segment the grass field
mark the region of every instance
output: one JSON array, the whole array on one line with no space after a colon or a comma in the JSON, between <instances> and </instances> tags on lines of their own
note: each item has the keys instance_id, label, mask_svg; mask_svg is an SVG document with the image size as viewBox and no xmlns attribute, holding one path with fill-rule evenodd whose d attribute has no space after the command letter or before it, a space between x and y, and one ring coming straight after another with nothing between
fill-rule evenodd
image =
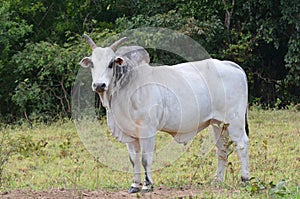
<instances>
[{"instance_id":1,"label":"grass field","mask_svg":"<svg viewBox=\"0 0 300 199\"><path fill-rule=\"evenodd\" d=\"M293 110L263 110L253 107L249 113L250 137L250 167L252 179L248 184L243 186L240 182L239 161L235 152L229 156L229 164L227 169L225 182L219 186L212 185L216 167L216 158L214 149L203 156L200 152L200 146L209 131L201 133L194 139L189 149L173 164L154 172L153 177L156 189L162 190L166 188L170 192L185 189L194 190L193 198L300 198L300 113ZM12 190L31 190L38 191L56 189L88 190L107 191L111 193L127 190L131 183L132 174L113 170L95 158L87 151L77 133L74 123L68 120L61 120L50 125L39 123L16 125L11 126L1 125L0 168L1 183L0 192L7 194ZM177 198L185 198L183 195Z\"/></svg>"}]
</instances>

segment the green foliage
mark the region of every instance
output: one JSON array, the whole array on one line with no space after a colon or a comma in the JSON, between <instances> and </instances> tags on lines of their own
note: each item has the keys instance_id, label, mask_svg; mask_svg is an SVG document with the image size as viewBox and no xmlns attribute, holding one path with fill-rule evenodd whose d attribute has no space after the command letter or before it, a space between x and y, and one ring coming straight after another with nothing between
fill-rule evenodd
<instances>
[{"instance_id":1,"label":"green foliage","mask_svg":"<svg viewBox=\"0 0 300 199\"><path fill-rule=\"evenodd\" d=\"M200 43L213 57L232 60L240 64L248 73L249 79L250 99L260 99L260 103L263 103L268 106L275 104L278 97L282 101L281 108L293 102L299 102L299 61L298 57L299 45L299 26L299 20L295 20L294 16L298 16L298 1L294 1L295 6L291 6L291 2L280 1L280 3L269 0L263 1L241 1L233 3L235 1L176 1L169 3L170 8L163 3L153 2L155 6L159 5L162 12L157 12L149 11L150 14L143 13L132 17L130 16L117 19L116 24L120 27L120 31L127 29L151 26L158 27L165 27L180 31L188 35ZM162 57L154 56L154 58L160 58L160 63L168 63L169 57L164 58ZM288 31L293 34L287 34Z\"/></svg>"},{"instance_id":2,"label":"green foliage","mask_svg":"<svg viewBox=\"0 0 300 199\"><path fill-rule=\"evenodd\" d=\"M3 131L1 126L0 129L1 127L0 136L1 136L0 139L0 185L2 185L3 179L3 171L5 166L14 152L12 145L11 136L8 131L4 130Z\"/></svg>"},{"instance_id":3,"label":"green foliage","mask_svg":"<svg viewBox=\"0 0 300 199\"><path fill-rule=\"evenodd\" d=\"M282 197L288 195L292 194L291 193L287 187L287 182L285 180L281 180L283 181L280 181L276 184L275 184L272 182L269 183L269 184L271 188L270 192L272 196L273 195L276 195Z\"/></svg>"},{"instance_id":4,"label":"green foliage","mask_svg":"<svg viewBox=\"0 0 300 199\"><path fill-rule=\"evenodd\" d=\"M59 147L61 150L60 154L62 157L66 157L67 156L72 154L70 153L69 150L71 146L71 141L70 143L71 138L69 137L67 137L59 146Z\"/></svg>"},{"instance_id":5,"label":"green foliage","mask_svg":"<svg viewBox=\"0 0 300 199\"><path fill-rule=\"evenodd\" d=\"M248 182L245 188L248 192L250 192L251 195L255 195L253 194L258 193L262 190L265 190L266 188L266 186L264 182L260 182L262 181L259 179L255 179L257 178L252 177L250 180L249 184Z\"/></svg>"},{"instance_id":6,"label":"green foliage","mask_svg":"<svg viewBox=\"0 0 300 199\"><path fill-rule=\"evenodd\" d=\"M294 34L290 39L288 43L288 51L286 55L285 56L285 61L286 65L285 65L288 71L288 73L284 80L285 85L287 89L292 89L292 91L297 95L293 96L289 96L294 98L299 96L300 94L300 89L299 91L300 85L300 36L299 34L300 30L300 24L298 24L297 30L298 34ZM291 101L295 101L297 100L293 100Z\"/></svg>"},{"instance_id":7,"label":"green foliage","mask_svg":"<svg viewBox=\"0 0 300 199\"><path fill-rule=\"evenodd\" d=\"M49 113L53 115L60 114L67 116L71 112L70 101L70 97L69 97L77 67L74 63L76 60L75 49L69 48L63 48L57 45L46 42L41 42L40 43L30 44L26 45L25 49L12 57L11 63L16 66L13 71L13 73L17 78L15 91L12 95L12 100L26 116L29 113L34 113L38 114Z\"/></svg>"},{"instance_id":8,"label":"green foliage","mask_svg":"<svg viewBox=\"0 0 300 199\"><path fill-rule=\"evenodd\" d=\"M280 181L277 183L276 184L272 181L268 183L261 181L261 179L252 177L245 187L245 190L249 192L251 196L252 196L256 195L265 190L267 190L269 195L273 198L280 197L280 198L282 197L291 195L291 193L287 187L287 182L284 180Z\"/></svg>"},{"instance_id":9,"label":"green foliage","mask_svg":"<svg viewBox=\"0 0 300 199\"><path fill-rule=\"evenodd\" d=\"M249 34L249 40L244 42L249 46L251 50L241 64L245 68L249 75L250 85L250 95L255 98L260 97L260 102L272 106L279 97L282 101L282 107L292 102L299 102L299 74L299 64L298 54L300 44L299 39L299 17L298 15L300 6L299 1L274 1L270 0L258 1L251 0L236 4L235 16L232 17L232 22L236 31Z\"/></svg>"},{"instance_id":10,"label":"green foliage","mask_svg":"<svg viewBox=\"0 0 300 199\"><path fill-rule=\"evenodd\" d=\"M12 53L9 51L15 50L17 46L18 48L20 45L20 43L18 43L24 36L32 31L32 25L28 25L25 20L19 17L17 12L16 11L11 9L11 5L9 1L5 1L1 3L0 12L0 42L1 50L0 54L1 56L1 60L4 61L10 57L8 56Z\"/></svg>"},{"instance_id":11,"label":"green foliage","mask_svg":"<svg viewBox=\"0 0 300 199\"><path fill-rule=\"evenodd\" d=\"M0 83L1 87L0 92L0 116L8 114L10 110L9 106L8 106L11 102L10 97L8 94L14 87L14 83L15 79L11 74L11 69L8 63L10 60L12 55L20 49L23 45L27 35L32 31L32 25L28 24L25 20L20 17L19 13L12 9L10 1L2 1L0 5Z\"/></svg>"},{"instance_id":12,"label":"green foliage","mask_svg":"<svg viewBox=\"0 0 300 199\"><path fill-rule=\"evenodd\" d=\"M90 52L81 35L85 32L90 32L97 43L118 32L123 32L130 29L144 27L164 27L181 32L191 37L198 42L215 58L232 60L241 65L247 72L249 83L250 103L260 103L264 107L271 107L282 108L292 104L300 103L300 66L299 62L300 44L300 38L299 1L295 0L288 1L284 0L275 1L271 0L213 1L204 0L192 1L176 0L168 1L164 0L144 1L112 1L108 0L100 1L80 0L52 1L42 0L38 1L24 0L4 0L0 6L0 82L1 86L0 95L0 117L7 119L16 120L21 117L29 118L38 118L41 114L53 117L57 115L70 116L70 97L73 79L77 71L79 60ZM184 61L179 57L166 52L155 49L148 49L153 63L175 64Z\"/></svg>"},{"instance_id":13,"label":"green foliage","mask_svg":"<svg viewBox=\"0 0 300 199\"><path fill-rule=\"evenodd\" d=\"M41 156L39 155L43 154L43 149L47 146L48 142L44 140L39 140L38 142L34 142L32 139L32 136L28 135L21 135L14 140L14 144L13 145L15 152L16 153L20 155L24 158L32 156L33 154L36 155Z\"/></svg>"}]
</instances>

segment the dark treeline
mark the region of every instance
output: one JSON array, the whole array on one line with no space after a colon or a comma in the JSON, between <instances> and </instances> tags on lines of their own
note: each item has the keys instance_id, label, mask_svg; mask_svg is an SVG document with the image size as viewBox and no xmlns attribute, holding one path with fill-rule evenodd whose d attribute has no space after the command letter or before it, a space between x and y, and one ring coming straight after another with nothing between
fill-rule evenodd
<instances>
[{"instance_id":1,"label":"dark treeline","mask_svg":"<svg viewBox=\"0 0 300 199\"><path fill-rule=\"evenodd\" d=\"M13 121L22 118L30 119L35 118L51 119L57 116L71 116L71 95L74 79L79 67L78 62L91 51L82 38L83 33L89 33L99 43L112 35L134 28L145 27L163 27L179 31L189 36L201 44L214 58L231 60L241 65L245 70L248 76L249 86L249 103L257 103L269 107L282 107L300 102L300 21L300 0L218 0L214 1L208 0L154 0L150 1L128 0L65 0L61 1L49 0L3 0L0 6L0 86L0 116L3 122ZM169 59L156 55L157 51L152 51L151 57L153 62L169 64Z\"/></svg>"}]
</instances>

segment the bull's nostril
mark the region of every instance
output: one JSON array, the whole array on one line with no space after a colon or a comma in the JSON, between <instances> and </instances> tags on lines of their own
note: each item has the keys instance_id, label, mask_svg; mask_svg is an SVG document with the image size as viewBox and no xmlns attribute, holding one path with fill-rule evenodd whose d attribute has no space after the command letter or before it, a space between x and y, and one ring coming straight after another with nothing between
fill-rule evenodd
<instances>
[{"instance_id":1,"label":"bull's nostril","mask_svg":"<svg viewBox=\"0 0 300 199\"><path fill-rule=\"evenodd\" d=\"M102 88L105 88L107 86L105 85L107 84L104 83L100 84L101 89Z\"/></svg>"},{"instance_id":2,"label":"bull's nostril","mask_svg":"<svg viewBox=\"0 0 300 199\"><path fill-rule=\"evenodd\" d=\"M95 90L95 91L100 92L101 92L105 91L106 85L105 83L94 83L93 86Z\"/></svg>"}]
</instances>

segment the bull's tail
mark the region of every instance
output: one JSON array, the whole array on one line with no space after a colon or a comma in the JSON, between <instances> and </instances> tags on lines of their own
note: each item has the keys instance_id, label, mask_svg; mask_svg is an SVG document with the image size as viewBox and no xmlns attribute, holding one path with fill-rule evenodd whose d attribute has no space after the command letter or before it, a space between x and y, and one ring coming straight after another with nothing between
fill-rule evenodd
<instances>
[{"instance_id":1,"label":"bull's tail","mask_svg":"<svg viewBox=\"0 0 300 199\"><path fill-rule=\"evenodd\" d=\"M245 130L248 137L249 137L249 132L248 119L248 109L246 109L245 118Z\"/></svg>"}]
</instances>

